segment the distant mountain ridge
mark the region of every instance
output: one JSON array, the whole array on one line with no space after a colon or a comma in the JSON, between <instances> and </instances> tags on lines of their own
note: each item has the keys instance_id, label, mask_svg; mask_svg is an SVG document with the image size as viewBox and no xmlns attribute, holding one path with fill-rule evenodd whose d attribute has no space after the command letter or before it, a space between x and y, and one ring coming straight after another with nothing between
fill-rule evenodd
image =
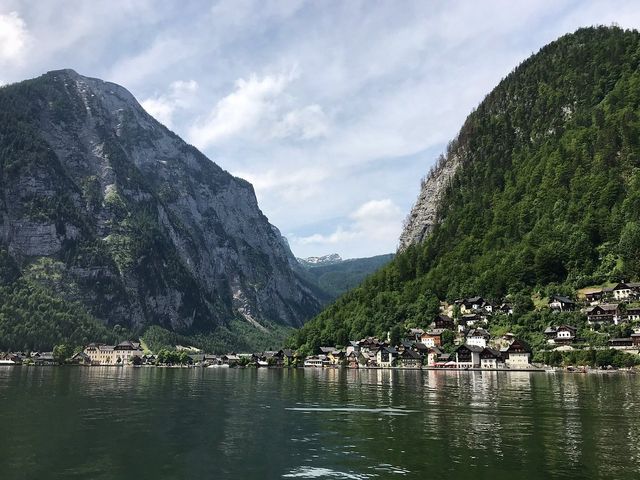
<instances>
[{"instance_id":1,"label":"distant mountain ridge","mask_svg":"<svg viewBox=\"0 0 640 480\"><path fill-rule=\"evenodd\" d=\"M0 248L1 270L14 271L9 287L19 282L39 286L64 301L77 302L91 315L109 326L118 325L138 331L152 324L183 333L210 332L234 319L266 330L271 325L297 327L320 309L319 291L304 279L303 271L280 234L259 209L252 184L229 174L150 116L127 90L115 84L79 75L72 70L58 70L34 79L0 88Z\"/></svg>"},{"instance_id":2,"label":"distant mountain ridge","mask_svg":"<svg viewBox=\"0 0 640 480\"><path fill-rule=\"evenodd\" d=\"M357 287L365 278L384 266L394 258L394 254L385 254L372 257L343 260L338 254L331 254L320 257L312 257L298 260L305 268L308 279L319 287L326 295L328 301L334 300L351 289Z\"/></svg>"},{"instance_id":3,"label":"distant mountain ridge","mask_svg":"<svg viewBox=\"0 0 640 480\"><path fill-rule=\"evenodd\" d=\"M317 257L297 258L298 262L305 266L317 266L321 265L334 264L342 262L343 260L339 254L335 253Z\"/></svg>"}]
</instances>

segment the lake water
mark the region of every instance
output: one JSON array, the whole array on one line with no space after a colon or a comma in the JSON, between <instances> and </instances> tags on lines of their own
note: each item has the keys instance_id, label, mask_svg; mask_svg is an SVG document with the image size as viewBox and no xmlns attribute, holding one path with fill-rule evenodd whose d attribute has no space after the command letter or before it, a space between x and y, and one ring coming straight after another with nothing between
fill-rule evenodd
<instances>
[{"instance_id":1,"label":"lake water","mask_svg":"<svg viewBox=\"0 0 640 480\"><path fill-rule=\"evenodd\" d=\"M40 367L0 367L0 479L12 479L261 479L321 479L418 478L459 479L640 478L640 377L624 375L420 371L282 370Z\"/></svg>"}]
</instances>

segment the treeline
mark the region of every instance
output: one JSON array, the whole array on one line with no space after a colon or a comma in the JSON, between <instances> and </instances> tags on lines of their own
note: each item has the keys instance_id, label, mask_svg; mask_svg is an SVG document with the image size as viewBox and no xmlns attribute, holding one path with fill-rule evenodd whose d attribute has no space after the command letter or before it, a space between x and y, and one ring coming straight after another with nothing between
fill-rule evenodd
<instances>
[{"instance_id":1,"label":"treeline","mask_svg":"<svg viewBox=\"0 0 640 480\"><path fill-rule=\"evenodd\" d=\"M91 316L79 304L66 301L52 294L42 287L19 280L10 286L0 286L0 351L12 350L33 351L50 351L55 345L66 344L76 347L85 345L91 342L115 343L127 337L127 332L118 327L110 329Z\"/></svg>"},{"instance_id":2,"label":"treeline","mask_svg":"<svg viewBox=\"0 0 640 480\"><path fill-rule=\"evenodd\" d=\"M441 221L423 244L413 246L315 318L289 340L291 345L312 348L319 344L333 344L367 335L383 335L396 324L417 325L432 318L434 302L476 295L492 298L524 298L554 282L570 290L588 285L640 277L640 72L637 67L640 56L640 33L605 27L582 29L547 46L519 66L491 92L465 122L457 138L448 146L447 157L456 156L462 164L441 201L438 215ZM517 324L527 319L522 309L512 319Z\"/></svg>"},{"instance_id":3,"label":"treeline","mask_svg":"<svg viewBox=\"0 0 640 480\"><path fill-rule=\"evenodd\" d=\"M629 368L640 364L640 358L639 356L612 349L602 349L600 350L592 349L561 352L559 351L545 351L536 356L535 360L551 366L563 367L572 366L583 366L600 367Z\"/></svg>"}]
</instances>

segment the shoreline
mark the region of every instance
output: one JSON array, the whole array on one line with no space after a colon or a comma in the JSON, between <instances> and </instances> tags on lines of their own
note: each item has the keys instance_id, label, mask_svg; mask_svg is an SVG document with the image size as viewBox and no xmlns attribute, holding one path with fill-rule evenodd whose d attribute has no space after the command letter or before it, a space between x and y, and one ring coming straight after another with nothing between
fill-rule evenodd
<instances>
[{"instance_id":1,"label":"shoreline","mask_svg":"<svg viewBox=\"0 0 640 480\"><path fill-rule=\"evenodd\" d=\"M529 373L546 373L593 374L624 374L637 375L638 371L631 369L619 369L575 368L571 370L565 368L543 367L535 367L526 369L488 368L451 368L429 367L365 367L353 368L338 366L321 367L289 366L254 367L238 366L217 369L236 369L243 370L247 369L264 370L293 370L298 369L315 371L334 370L343 370L356 371L360 370L369 371L381 370L386 371L431 371L454 372L470 372ZM33 367L40 368L54 367L113 368L119 369L124 368L149 368L172 369L206 369L210 367L191 365L76 365L72 364L52 365L17 364L0 364L0 367Z\"/></svg>"}]
</instances>

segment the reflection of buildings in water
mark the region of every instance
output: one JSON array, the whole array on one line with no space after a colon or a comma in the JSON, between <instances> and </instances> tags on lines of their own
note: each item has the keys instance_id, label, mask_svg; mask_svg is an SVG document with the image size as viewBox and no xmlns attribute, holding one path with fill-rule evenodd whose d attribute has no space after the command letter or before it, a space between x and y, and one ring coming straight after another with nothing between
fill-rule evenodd
<instances>
[{"instance_id":1,"label":"reflection of buildings in water","mask_svg":"<svg viewBox=\"0 0 640 480\"><path fill-rule=\"evenodd\" d=\"M526 392L528 397L530 397L532 376L537 373L525 372L513 372L508 372L500 377L500 388L522 394Z\"/></svg>"}]
</instances>

